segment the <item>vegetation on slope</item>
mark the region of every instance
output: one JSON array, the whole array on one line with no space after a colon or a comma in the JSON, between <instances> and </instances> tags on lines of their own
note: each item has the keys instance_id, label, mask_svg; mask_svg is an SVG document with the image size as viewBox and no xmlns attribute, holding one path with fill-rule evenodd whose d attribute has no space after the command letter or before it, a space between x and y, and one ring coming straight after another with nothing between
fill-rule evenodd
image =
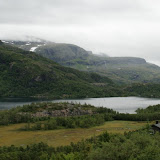
<instances>
[{"instance_id":1,"label":"vegetation on slope","mask_svg":"<svg viewBox=\"0 0 160 160\"><path fill-rule=\"evenodd\" d=\"M76 98L99 97L124 96L132 96L155 97L160 97L160 87L159 83L151 84L146 79L145 83L140 83L127 86L126 85L122 86L115 85L112 80L106 77L103 77L95 73L90 73L82 72L66 67L64 67L48 59L38 55L32 52L25 51L17 48L6 45L1 42L0 49L0 97L24 97L55 98ZM149 66L143 59L125 58L112 58L108 57L107 64L111 65L110 69L112 73L117 75L120 74L127 81L128 78L134 77L139 78L144 82L145 76L153 80L152 76L157 83L160 79L155 77L159 68L159 67L151 65ZM116 68L118 64L122 66L126 64L133 67L125 67L132 70L130 73L134 75L133 77L128 74L124 69L118 69L118 73L113 71L111 68ZM134 67L143 78L135 75L133 69ZM136 68L135 65L141 65L141 69ZM79 49L77 55L84 50L83 49ZM147 72L152 68L156 72ZM94 59L93 55L87 54L90 56ZM121 79L116 79L121 83ZM102 60L104 57L98 57ZM83 60L83 55L80 60ZM145 72L143 68L143 67L145 67ZM97 69L97 72L101 73ZM93 65L96 63L92 63ZM143 72L143 74L140 73Z\"/></svg>"},{"instance_id":2,"label":"vegetation on slope","mask_svg":"<svg viewBox=\"0 0 160 160\"><path fill-rule=\"evenodd\" d=\"M145 83L141 84L143 83L136 83L138 84L133 84L123 88L123 91L127 93L131 96L139 96L144 97L159 98L160 96L160 83L149 83L143 84Z\"/></svg>"},{"instance_id":3,"label":"vegetation on slope","mask_svg":"<svg viewBox=\"0 0 160 160\"><path fill-rule=\"evenodd\" d=\"M84 72L77 71L77 70L61 66L58 64L50 60L37 55L35 53L26 51L1 43L0 48L0 97L41 97L64 98L68 98L72 97L73 98L90 97L109 96L114 95L112 90L112 81L106 77L102 77L94 73L89 74ZM96 84L104 84L102 85L110 84L104 90Z\"/></svg>"}]
</instances>

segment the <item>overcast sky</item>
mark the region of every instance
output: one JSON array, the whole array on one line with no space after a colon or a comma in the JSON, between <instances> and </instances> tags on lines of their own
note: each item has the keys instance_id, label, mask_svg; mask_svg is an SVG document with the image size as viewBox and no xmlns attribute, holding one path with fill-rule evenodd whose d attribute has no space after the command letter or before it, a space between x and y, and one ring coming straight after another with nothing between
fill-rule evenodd
<instances>
[{"instance_id":1,"label":"overcast sky","mask_svg":"<svg viewBox=\"0 0 160 160\"><path fill-rule=\"evenodd\" d=\"M160 64L160 0L24 0L0 0L0 39L23 39L25 35L34 36L56 42L67 43L72 43L80 46L87 50L91 50L94 52L99 52L106 53L111 56L133 56L146 58L148 61Z\"/></svg>"}]
</instances>

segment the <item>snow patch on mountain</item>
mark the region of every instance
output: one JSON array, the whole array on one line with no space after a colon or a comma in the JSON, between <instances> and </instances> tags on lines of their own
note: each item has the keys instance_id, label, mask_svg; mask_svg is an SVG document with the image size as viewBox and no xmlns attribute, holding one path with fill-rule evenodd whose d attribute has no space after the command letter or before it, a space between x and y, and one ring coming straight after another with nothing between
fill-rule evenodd
<instances>
[{"instance_id":1,"label":"snow patch on mountain","mask_svg":"<svg viewBox=\"0 0 160 160\"><path fill-rule=\"evenodd\" d=\"M38 45L35 47L33 47L29 50L33 52L39 47L43 45ZM44 45L45 45L45 44L44 43Z\"/></svg>"},{"instance_id":2,"label":"snow patch on mountain","mask_svg":"<svg viewBox=\"0 0 160 160\"><path fill-rule=\"evenodd\" d=\"M38 47L33 47L29 50L33 52L38 48Z\"/></svg>"}]
</instances>

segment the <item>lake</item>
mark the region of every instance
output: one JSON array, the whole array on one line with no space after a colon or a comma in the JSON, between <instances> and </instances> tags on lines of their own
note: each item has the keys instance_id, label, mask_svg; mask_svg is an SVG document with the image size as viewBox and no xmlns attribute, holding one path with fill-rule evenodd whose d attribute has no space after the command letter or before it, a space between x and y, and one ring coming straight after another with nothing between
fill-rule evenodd
<instances>
[{"instance_id":1,"label":"lake","mask_svg":"<svg viewBox=\"0 0 160 160\"><path fill-rule=\"evenodd\" d=\"M50 102L70 102L84 104L90 104L95 106L98 107L102 106L108 108L112 108L112 109L121 113L135 113L135 110L138 108L145 108L149 106L149 105L153 105L160 104L160 99L152 98L148 98L130 97L109 97L105 98L95 98L79 99L61 100L54 100ZM21 106L25 104L29 104L33 102L43 102L39 100L38 100L20 99L5 99L1 100L0 101L0 109L7 109L18 106Z\"/></svg>"}]
</instances>

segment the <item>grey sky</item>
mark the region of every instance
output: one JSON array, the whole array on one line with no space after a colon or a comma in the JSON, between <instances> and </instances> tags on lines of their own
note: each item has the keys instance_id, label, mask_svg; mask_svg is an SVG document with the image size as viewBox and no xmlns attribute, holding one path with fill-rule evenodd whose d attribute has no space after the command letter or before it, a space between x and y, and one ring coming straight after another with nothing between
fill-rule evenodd
<instances>
[{"instance_id":1,"label":"grey sky","mask_svg":"<svg viewBox=\"0 0 160 160\"><path fill-rule=\"evenodd\" d=\"M0 39L7 39L5 38L13 39L23 39L25 35L29 35L57 42L74 43L88 50L92 50L94 52L101 52L109 54L111 56L136 56L145 58L149 61L153 61L160 65L160 0L25 0L27 1L19 0L0 0Z\"/></svg>"}]
</instances>

